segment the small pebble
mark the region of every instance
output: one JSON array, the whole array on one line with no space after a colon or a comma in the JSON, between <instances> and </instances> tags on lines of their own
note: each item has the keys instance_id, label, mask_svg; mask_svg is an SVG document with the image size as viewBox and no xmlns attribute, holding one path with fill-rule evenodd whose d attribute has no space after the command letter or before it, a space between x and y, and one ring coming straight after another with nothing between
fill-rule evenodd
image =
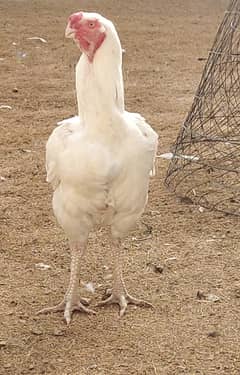
<instances>
[{"instance_id":1,"label":"small pebble","mask_svg":"<svg viewBox=\"0 0 240 375\"><path fill-rule=\"evenodd\" d=\"M53 332L53 335L56 336L62 336L66 333L65 332L57 328L55 328Z\"/></svg>"},{"instance_id":2,"label":"small pebble","mask_svg":"<svg viewBox=\"0 0 240 375\"><path fill-rule=\"evenodd\" d=\"M33 328L31 329L31 333L33 333L35 335L41 335L44 333L42 331L37 328Z\"/></svg>"},{"instance_id":3,"label":"small pebble","mask_svg":"<svg viewBox=\"0 0 240 375\"><path fill-rule=\"evenodd\" d=\"M10 368L11 366L11 364L9 363L5 364L2 366L6 369Z\"/></svg>"},{"instance_id":4,"label":"small pebble","mask_svg":"<svg viewBox=\"0 0 240 375\"><path fill-rule=\"evenodd\" d=\"M216 331L212 331L208 333L207 336L210 337L215 338L220 336L220 333Z\"/></svg>"}]
</instances>

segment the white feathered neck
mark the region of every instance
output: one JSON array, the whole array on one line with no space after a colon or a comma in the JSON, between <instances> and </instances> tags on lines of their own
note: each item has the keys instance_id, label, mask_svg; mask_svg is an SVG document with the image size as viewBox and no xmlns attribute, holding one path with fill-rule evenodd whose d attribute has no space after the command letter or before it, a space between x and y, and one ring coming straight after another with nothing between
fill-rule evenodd
<instances>
[{"instance_id":1,"label":"white feathered neck","mask_svg":"<svg viewBox=\"0 0 240 375\"><path fill-rule=\"evenodd\" d=\"M122 71L122 50L119 38L114 26L110 21L103 19L103 22L106 29L106 38L100 47L96 52L93 62L91 64L86 55L82 54L76 67L76 86L77 96L79 115L86 124L95 123L102 123L118 112L124 112L124 93Z\"/></svg>"}]
</instances>

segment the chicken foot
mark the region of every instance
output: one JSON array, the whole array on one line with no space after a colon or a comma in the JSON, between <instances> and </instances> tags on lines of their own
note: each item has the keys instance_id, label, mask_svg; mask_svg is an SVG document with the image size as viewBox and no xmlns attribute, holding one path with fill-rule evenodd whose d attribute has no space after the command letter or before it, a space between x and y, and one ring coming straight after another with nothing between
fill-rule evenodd
<instances>
[{"instance_id":1,"label":"chicken foot","mask_svg":"<svg viewBox=\"0 0 240 375\"><path fill-rule=\"evenodd\" d=\"M80 260L86 248L85 244L83 245L78 242L70 242L71 256L71 269L70 280L68 288L63 300L58 304L52 307L48 307L41 310L36 314L64 311L64 318L67 324L70 323L73 311L81 311L90 314L94 314L96 312L86 307L88 303L87 299L81 298L78 293L79 283Z\"/></svg>"},{"instance_id":2,"label":"chicken foot","mask_svg":"<svg viewBox=\"0 0 240 375\"><path fill-rule=\"evenodd\" d=\"M124 282L122 274L121 259L121 251L120 240L114 240L115 248L116 246L114 257L115 261L114 262L113 285L112 289L108 289L105 294L107 298L100 302L97 306L102 306L112 304L118 304L120 308L119 314L121 318L125 314L128 304L133 304L138 306L147 307L153 307L152 304L142 299L138 299L130 295L127 290Z\"/></svg>"}]
</instances>

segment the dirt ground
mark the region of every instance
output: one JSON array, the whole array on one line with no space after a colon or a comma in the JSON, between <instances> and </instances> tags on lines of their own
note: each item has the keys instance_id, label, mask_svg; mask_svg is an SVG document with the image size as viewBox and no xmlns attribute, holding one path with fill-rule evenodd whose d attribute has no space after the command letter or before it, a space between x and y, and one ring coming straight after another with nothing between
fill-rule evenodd
<instances>
[{"instance_id":1,"label":"dirt ground","mask_svg":"<svg viewBox=\"0 0 240 375\"><path fill-rule=\"evenodd\" d=\"M206 0L133 0L123 1L111 0L93 1L53 0L0 0L0 75L1 79L0 104L12 107L0 109L0 189L1 193L0 208L1 249L0 280L1 301L0 310L0 374L113 375L143 374L152 375L240 374L239 332L240 284L239 220L235 217L205 210L201 213L198 207L181 203L165 189L164 183L168 162L162 158L157 160L157 176L151 181L149 203L137 228L125 242L124 272L127 285L132 294L142 296L154 304L155 310L130 307L123 318L119 320L117 307L98 308L96 317L76 313L69 328L64 322L62 314L35 315L39 309L60 301L67 287L70 259L66 238L54 219L51 207L51 189L45 181L44 153L46 140L57 122L76 113L76 102L74 90L74 68L79 54L75 45L63 37L68 15L79 9L96 11L111 19L117 27L124 50L124 73L127 110L140 111L158 132L160 137L159 153L168 152L188 111L204 65L202 58L206 57L228 1ZM82 263L82 293L92 299L91 306L97 303L111 280L111 258L107 232L91 234L88 252ZM96 287L94 293L90 293L84 285L90 282ZM45 38L47 43L27 39L36 36ZM40 262L51 267L42 270Z\"/></svg>"}]
</instances>

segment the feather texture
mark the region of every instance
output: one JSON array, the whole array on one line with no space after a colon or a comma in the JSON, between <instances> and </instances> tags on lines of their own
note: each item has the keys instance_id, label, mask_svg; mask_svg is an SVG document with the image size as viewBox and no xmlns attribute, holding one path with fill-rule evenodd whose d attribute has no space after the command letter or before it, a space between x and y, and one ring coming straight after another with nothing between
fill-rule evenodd
<instances>
[{"instance_id":1,"label":"feather texture","mask_svg":"<svg viewBox=\"0 0 240 375\"><path fill-rule=\"evenodd\" d=\"M106 33L106 38L97 52L91 64L83 53L76 67L76 87L78 103L79 115L59 122L59 126L54 130L47 143L46 152L47 179L52 185L54 190L53 201L54 213L70 239L75 240L86 239L90 230L96 225L111 225L113 235L117 237L123 237L134 224L143 211L147 200L149 179L150 173L154 171L154 161L156 153L158 136L141 115L125 111L122 72L122 51L120 42L113 24L108 20L98 15Z\"/></svg>"}]
</instances>

